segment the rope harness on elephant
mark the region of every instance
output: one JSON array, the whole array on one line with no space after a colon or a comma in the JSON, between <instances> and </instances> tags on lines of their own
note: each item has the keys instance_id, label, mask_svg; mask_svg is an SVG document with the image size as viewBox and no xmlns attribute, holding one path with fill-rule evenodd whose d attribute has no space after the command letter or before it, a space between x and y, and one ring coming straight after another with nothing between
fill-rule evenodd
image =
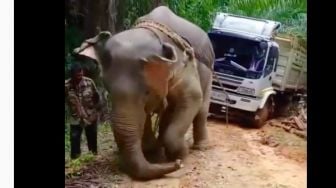
<instances>
[{"instance_id":1,"label":"rope harness on elephant","mask_svg":"<svg viewBox=\"0 0 336 188\"><path fill-rule=\"evenodd\" d=\"M159 35L158 35L154 29L156 29L160 31L166 35L171 39L179 46L182 51L185 51L189 49L192 49L192 46L184 39L178 34L167 26L163 24L156 22L152 20L142 18L135 22L133 28L143 28L148 29L154 32L158 37L160 39Z\"/></svg>"}]
</instances>

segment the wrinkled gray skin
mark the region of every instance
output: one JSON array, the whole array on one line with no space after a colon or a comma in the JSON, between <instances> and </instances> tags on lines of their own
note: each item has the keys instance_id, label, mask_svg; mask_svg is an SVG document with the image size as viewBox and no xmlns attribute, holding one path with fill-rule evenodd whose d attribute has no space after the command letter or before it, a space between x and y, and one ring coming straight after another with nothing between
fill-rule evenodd
<instances>
[{"instance_id":1,"label":"wrinkled gray skin","mask_svg":"<svg viewBox=\"0 0 336 188\"><path fill-rule=\"evenodd\" d=\"M206 146L208 137L206 122L209 103L209 96L212 80L211 68L214 60L214 54L211 43L206 33L195 25L177 16L166 7L162 6L143 16L166 25L173 29L180 35L189 41L194 49L197 59L197 68L192 62L192 57L179 48L162 33L158 32L164 41L163 43L149 30L141 28L126 30L111 37L106 32L86 41L95 43L98 39L102 39L94 45L96 58L102 65L105 84L111 94L112 106L112 119L114 136L120 152L124 168L133 178L149 179L158 178L168 173L178 170L181 166L177 159L184 159L188 153L188 147L184 139L187 129L193 124L194 149L200 149ZM162 110L163 114L159 126L159 137L157 142L151 128L150 113ZM163 148L169 162L151 163L146 159L144 153L151 153L158 157ZM83 53L90 54L87 48Z\"/></svg>"}]
</instances>

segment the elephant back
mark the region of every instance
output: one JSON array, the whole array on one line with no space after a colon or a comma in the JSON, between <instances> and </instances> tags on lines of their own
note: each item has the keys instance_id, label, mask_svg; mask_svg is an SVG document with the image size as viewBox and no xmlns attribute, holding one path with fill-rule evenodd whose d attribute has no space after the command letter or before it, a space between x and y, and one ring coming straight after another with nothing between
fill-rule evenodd
<instances>
[{"instance_id":1,"label":"elephant back","mask_svg":"<svg viewBox=\"0 0 336 188\"><path fill-rule=\"evenodd\" d=\"M195 53L195 57L201 62L205 64L208 68L212 69L213 64L215 56L213 48L210 40L206 32L196 25L190 22L185 19L178 16L174 13L166 6L159 6L151 11L150 13L140 18L141 19L150 19L157 22L167 26L183 38L188 41L193 48Z\"/></svg>"}]
</instances>

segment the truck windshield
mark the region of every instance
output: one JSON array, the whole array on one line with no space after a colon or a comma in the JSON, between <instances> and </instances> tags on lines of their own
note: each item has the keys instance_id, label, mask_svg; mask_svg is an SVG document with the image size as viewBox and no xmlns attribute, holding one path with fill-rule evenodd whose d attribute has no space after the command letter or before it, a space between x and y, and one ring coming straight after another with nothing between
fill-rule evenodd
<instances>
[{"instance_id":1,"label":"truck windshield","mask_svg":"<svg viewBox=\"0 0 336 188\"><path fill-rule=\"evenodd\" d=\"M210 37L212 42L215 53L216 58L214 67L216 72L220 72L223 73L253 79L257 79L261 77L263 70L267 48L267 46L260 45L260 42L234 37L227 36L221 35L214 35Z\"/></svg>"}]
</instances>

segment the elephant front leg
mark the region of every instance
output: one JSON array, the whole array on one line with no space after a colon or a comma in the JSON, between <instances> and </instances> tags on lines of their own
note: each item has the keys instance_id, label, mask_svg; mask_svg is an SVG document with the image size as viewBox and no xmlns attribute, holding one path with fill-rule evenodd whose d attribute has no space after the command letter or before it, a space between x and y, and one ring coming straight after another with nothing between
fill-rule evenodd
<instances>
[{"instance_id":1,"label":"elephant front leg","mask_svg":"<svg viewBox=\"0 0 336 188\"><path fill-rule=\"evenodd\" d=\"M146 121L144 127L144 133L142 139L142 149L145 156L147 160L154 163L161 162L165 161L164 155L164 151L163 147L159 144L152 127L151 115L147 115Z\"/></svg>"},{"instance_id":2,"label":"elephant front leg","mask_svg":"<svg viewBox=\"0 0 336 188\"><path fill-rule=\"evenodd\" d=\"M167 115L171 117L171 118L165 127L162 137L166 155L169 160L182 159L186 157L189 152L189 147L187 143L184 138L184 136L191 124L195 116L199 110L202 103L202 99L198 98L192 101L188 100L175 105L174 110L169 113L172 113Z\"/></svg>"}]
</instances>

